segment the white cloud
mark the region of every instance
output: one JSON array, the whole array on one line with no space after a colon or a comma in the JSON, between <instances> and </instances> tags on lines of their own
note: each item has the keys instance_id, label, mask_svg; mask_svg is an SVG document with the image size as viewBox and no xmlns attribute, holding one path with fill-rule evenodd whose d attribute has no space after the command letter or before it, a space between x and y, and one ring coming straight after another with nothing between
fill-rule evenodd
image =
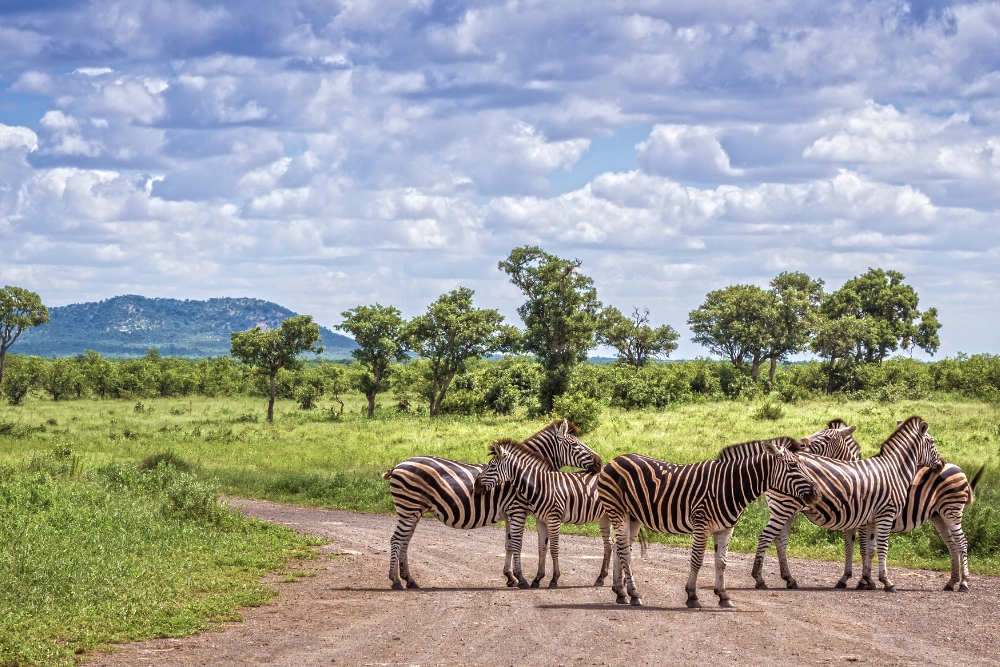
<instances>
[{"instance_id":1,"label":"white cloud","mask_svg":"<svg viewBox=\"0 0 1000 667\"><path fill-rule=\"evenodd\" d=\"M25 149L28 151L35 151L38 146L38 142L37 135L29 128L17 126L11 126L0 124L0 151L11 151L21 149Z\"/></svg>"},{"instance_id":2,"label":"white cloud","mask_svg":"<svg viewBox=\"0 0 1000 667\"><path fill-rule=\"evenodd\" d=\"M731 166L729 157L719 142L721 129L702 126L668 125L655 125L647 139L636 146L638 162L647 172L673 176L687 180L703 180L714 181L718 179L741 175L742 171Z\"/></svg>"}]
</instances>

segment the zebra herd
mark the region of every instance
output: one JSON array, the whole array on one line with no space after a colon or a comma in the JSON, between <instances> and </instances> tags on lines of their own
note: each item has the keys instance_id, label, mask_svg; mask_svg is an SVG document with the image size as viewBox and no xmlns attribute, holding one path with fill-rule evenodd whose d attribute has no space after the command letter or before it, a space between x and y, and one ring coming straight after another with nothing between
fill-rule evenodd
<instances>
[{"instance_id":1,"label":"zebra herd","mask_svg":"<svg viewBox=\"0 0 1000 667\"><path fill-rule=\"evenodd\" d=\"M390 544L390 579L394 589L419 587L408 566L408 547L419 519L428 511L449 527L469 529L506 521L504 573L508 586L538 587L545 574L547 553L552 555L553 571L549 588L559 586L559 525L600 522L605 555L595 585L602 586L611 565L617 603L642 605L632 574L631 547L642 529L693 536L689 575L685 588L688 608L700 608L696 585L709 535L715 544L715 591L721 607L733 607L724 583L727 549L736 523L747 506L764 494L771 518L759 538L752 571L758 589L767 587L762 575L764 553L776 541L781 576L789 588L797 588L785 555L793 519L799 512L819 526L844 532L846 567L835 587L844 588L852 575L854 543L857 534L864 568L857 587L874 589L871 560L878 554L878 577L888 593L896 590L885 569L889 533L910 531L930 520L952 554L952 573L945 590L968 591L967 543L960 527L964 508L973 502L973 490L984 469L969 482L959 467L942 461L924 420L915 416L901 422L876 455L864 460L852 434L856 428L836 419L824 429L799 440L783 437L728 446L714 459L691 464L674 464L639 454L622 455L602 466L601 457L579 439L576 427L566 420L557 420L522 442L500 438L489 447L491 458L487 464L468 464L430 455L405 460L386 473L398 519ZM539 547L538 570L530 585L522 572L520 554L527 514L535 516ZM584 469L574 474L560 471L564 466Z\"/></svg>"}]
</instances>

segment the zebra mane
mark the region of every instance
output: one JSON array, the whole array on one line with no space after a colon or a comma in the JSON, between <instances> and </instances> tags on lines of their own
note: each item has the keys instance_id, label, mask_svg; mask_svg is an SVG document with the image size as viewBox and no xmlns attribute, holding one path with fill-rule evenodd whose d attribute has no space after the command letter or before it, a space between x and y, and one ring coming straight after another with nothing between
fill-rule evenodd
<instances>
[{"instance_id":1,"label":"zebra mane","mask_svg":"<svg viewBox=\"0 0 1000 667\"><path fill-rule=\"evenodd\" d=\"M568 425L568 429L569 433L575 436L579 435L579 429L572 421L566 420ZM556 419L546 426L542 431L548 430L548 429L556 427L562 424L563 419Z\"/></svg>"},{"instance_id":2,"label":"zebra mane","mask_svg":"<svg viewBox=\"0 0 1000 667\"><path fill-rule=\"evenodd\" d=\"M531 448L523 442L507 437L495 439L488 449L489 454L494 457L500 454L500 449L503 447L511 448L532 458L544 463L549 464L548 459L541 453Z\"/></svg>"},{"instance_id":3,"label":"zebra mane","mask_svg":"<svg viewBox=\"0 0 1000 667\"><path fill-rule=\"evenodd\" d=\"M847 427L849 425L842 419L838 418L834 418L829 421L827 425L827 429L838 429Z\"/></svg>"},{"instance_id":4,"label":"zebra mane","mask_svg":"<svg viewBox=\"0 0 1000 667\"><path fill-rule=\"evenodd\" d=\"M926 433L927 429L927 423L920 417L915 415L908 418L898 425L897 429L882 443L879 454L888 453L892 451L903 444L906 432L907 434L915 427L920 433Z\"/></svg>"},{"instance_id":5,"label":"zebra mane","mask_svg":"<svg viewBox=\"0 0 1000 667\"><path fill-rule=\"evenodd\" d=\"M802 451L802 447L801 442L788 436L779 436L781 437L765 440L751 441L727 446L722 449L715 460L732 460L751 456L765 452L765 444L768 443L785 447L789 452L796 453Z\"/></svg>"}]
</instances>

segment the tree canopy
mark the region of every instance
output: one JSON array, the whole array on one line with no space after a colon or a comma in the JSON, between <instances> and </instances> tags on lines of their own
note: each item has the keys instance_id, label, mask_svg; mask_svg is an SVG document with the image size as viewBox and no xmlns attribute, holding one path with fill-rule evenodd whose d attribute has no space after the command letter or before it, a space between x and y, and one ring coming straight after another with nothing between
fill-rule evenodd
<instances>
[{"instance_id":1,"label":"tree canopy","mask_svg":"<svg viewBox=\"0 0 1000 667\"><path fill-rule=\"evenodd\" d=\"M503 325L504 317L496 310L475 308L472 303L473 290L463 287L443 295L430 305L424 315L417 316L406 325L404 336L407 347L428 360L427 370L429 409L430 416L435 417L439 414L442 401L455 375L464 371L467 360L509 349L518 336L516 329Z\"/></svg>"},{"instance_id":2,"label":"tree canopy","mask_svg":"<svg viewBox=\"0 0 1000 667\"><path fill-rule=\"evenodd\" d=\"M667 356L677 348L678 334L669 324L654 328L649 325L650 317L649 310L636 308L630 317L626 317L616 307L608 307L601 312L597 329L597 342L616 348L619 360L634 367L639 368L652 358Z\"/></svg>"},{"instance_id":3,"label":"tree canopy","mask_svg":"<svg viewBox=\"0 0 1000 667\"><path fill-rule=\"evenodd\" d=\"M581 260L567 260L548 253L535 246L523 246L512 250L506 260L499 262L498 268L508 274L510 280L528 298L517 310L526 327L521 342L521 349L535 355L545 371L545 375L540 392L540 406L543 412L551 411L553 398L563 394L567 390L569 373L573 366L587 359L587 352L595 346L594 336L601 304L598 300L593 280L580 272Z\"/></svg>"},{"instance_id":4,"label":"tree canopy","mask_svg":"<svg viewBox=\"0 0 1000 667\"><path fill-rule=\"evenodd\" d=\"M42 303L38 294L23 288L7 285L0 292L0 383L3 378L7 353L9 349L26 329L49 322L49 314L47 309Z\"/></svg>"},{"instance_id":5,"label":"tree canopy","mask_svg":"<svg viewBox=\"0 0 1000 667\"><path fill-rule=\"evenodd\" d=\"M318 325L314 323L308 314L285 319L278 328L264 331L259 326L244 332L232 332L231 337L231 355L245 364L256 368L269 376L269 386L268 421L273 423L273 409L275 397L275 378L280 369L293 367L299 355L306 352L322 353L323 347L315 345L321 341Z\"/></svg>"},{"instance_id":6,"label":"tree canopy","mask_svg":"<svg viewBox=\"0 0 1000 667\"><path fill-rule=\"evenodd\" d=\"M740 284L709 292L700 308L689 313L688 323L694 335L692 340L707 347L711 352L728 358L734 366L742 366L749 361L752 377L756 378L760 365L771 351L776 317L774 295L754 285Z\"/></svg>"},{"instance_id":7,"label":"tree canopy","mask_svg":"<svg viewBox=\"0 0 1000 667\"><path fill-rule=\"evenodd\" d=\"M377 303L371 306L359 306L341 313L345 320L334 328L347 331L352 335L358 345L357 349L352 350L352 356L367 368L366 372L356 376L357 387L368 399L368 417L374 417L376 395L384 389L392 361L400 362L406 359L403 337L405 323L399 310L392 306L383 306Z\"/></svg>"}]
</instances>

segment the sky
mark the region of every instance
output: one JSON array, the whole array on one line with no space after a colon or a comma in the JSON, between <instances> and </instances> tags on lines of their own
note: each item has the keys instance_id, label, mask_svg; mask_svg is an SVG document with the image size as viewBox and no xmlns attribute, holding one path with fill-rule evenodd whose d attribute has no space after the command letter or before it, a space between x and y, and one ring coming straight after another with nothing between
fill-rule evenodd
<instances>
[{"instance_id":1,"label":"sky","mask_svg":"<svg viewBox=\"0 0 1000 667\"><path fill-rule=\"evenodd\" d=\"M350 306L380 302L414 317L439 295L461 285L476 290L476 305L498 309L516 323L522 296L496 267L512 248L530 243L565 258L578 258L605 305L649 308L653 324L669 323L682 334L678 358L702 355L685 323L708 291L737 283L765 284L780 271L804 271L833 289L872 266L900 271L942 321L940 355L1000 351L1000 2L798 1L436 0L6 0L0 4L0 282L34 289L50 307L131 294L192 299L241 295L272 300L331 327Z\"/></svg>"}]
</instances>

